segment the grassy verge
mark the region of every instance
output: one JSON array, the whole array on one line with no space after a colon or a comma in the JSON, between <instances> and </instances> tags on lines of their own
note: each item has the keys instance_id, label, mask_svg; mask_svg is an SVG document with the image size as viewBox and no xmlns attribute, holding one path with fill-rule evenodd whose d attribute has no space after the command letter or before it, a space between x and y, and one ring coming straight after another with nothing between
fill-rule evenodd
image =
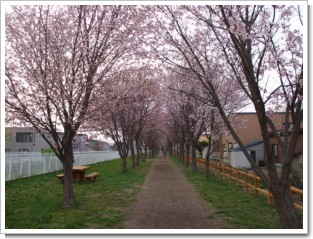
<instances>
[{"instance_id":1,"label":"grassy verge","mask_svg":"<svg viewBox=\"0 0 313 239\"><path fill-rule=\"evenodd\" d=\"M121 228L123 222L127 216L126 207L136 200L139 191L144 182L145 175L153 162L149 160L142 163L135 170L128 166L128 171L125 175L121 171L121 160L118 159L91 165L89 172L100 172L100 175L94 183L88 182L74 183L75 203L75 207L71 209L64 209L62 204L63 200L63 186L56 176L58 172L5 182L5 224L7 229L83 229L96 228L100 229L109 228ZM129 161L127 165L131 165Z\"/></svg>"},{"instance_id":2,"label":"grassy verge","mask_svg":"<svg viewBox=\"0 0 313 239\"><path fill-rule=\"evenodd\" d=\"M174 157L170 158L179 166L186 177L194 186L201 196L216 209L216 215L221 215L225 217L233 228L243 229L279 229L281 228L276 209L273 205L268 205L267 198L261 195L257 197L254 193L245 192L241 186L236 186L236 183L231 183L214 174L208 179L205 178L205 170L201 168L195 174L190 168L186 168L178 161ZM215 215L210 215L210 219L214 218Z\"/></svg>"}]
</instances>

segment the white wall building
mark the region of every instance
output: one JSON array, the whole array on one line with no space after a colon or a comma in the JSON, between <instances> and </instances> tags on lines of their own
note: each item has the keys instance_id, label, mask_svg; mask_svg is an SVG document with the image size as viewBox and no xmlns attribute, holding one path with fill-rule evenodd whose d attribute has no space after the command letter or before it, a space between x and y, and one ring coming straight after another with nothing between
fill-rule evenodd
<instances>
[{"instance_id":1,"label":"white wall building","mask_svg":"<svg viewBox=\"0 0 313 239\"><path fill-rule=\"evenodd\" d=\"M251 164L250 163L242 151L238 146L237 148L233 149L229 153L229 162L232 167L237 168L251 168ZM252 157L256 160L256 164L259 165L259 162L264 160L264 146L263 141L257 141L250 144L245 145L246 148Z\"/></svg>"},{"instance_id":2,"label":"white wall building","mask_svg":"<svg viewBox=\"0 0 313 239\"><path fill-rule=\"evenodd\" d=\"M16 152L40 152L43 150L49 149L50 147L48 144L39 133L36 133L34 129L30 127L5 127L5 153ZM88 135L79 133L74 136L73 142L73 151L86 151L90 150L87 144ZM47 135L48 138L51 137L48 133ZM61 131L59 134L62 135Z\"/></svg>"}]
</instances>

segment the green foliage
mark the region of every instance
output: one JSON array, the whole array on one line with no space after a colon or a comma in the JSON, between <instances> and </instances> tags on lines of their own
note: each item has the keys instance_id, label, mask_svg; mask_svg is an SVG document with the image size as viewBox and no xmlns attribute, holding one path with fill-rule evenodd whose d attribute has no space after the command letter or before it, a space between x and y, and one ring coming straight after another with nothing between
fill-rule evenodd
<instances>
[{"instance_id":1,"label":"green foliage","mask_svg":"<svg viewBox=\"0 0 313 239\"><path fill-rule=\"evenodd\" d=\"M205 169L199 168L198 172L194 172L189 168L182 167L175 158L171 158L180 166L182 171L202 197L216 209L216 214L220 214L227 218L230 224L233 228L244 229L280 229L281 227L275 206L268 204L267 198L261 195L257 196L253 193L245 192L242 187L223 179L217 175L212 174L210 178L206 180L205 173Z\"/></svg>"},{"instance_id":2,"label":"green foliage","mask_svg":"<svg viewBox=\"0 0 313 239\"><path fill-rule=\"evenodd\" d=\"M41 153L45 154L49 154L54 153L52 149L50 148L46 149L42 149L41 152Z\"/></svg>"},{"instance_id":3,"label":"green foliage","mask_svg":"<svg viewBox=\"0 0 313 239\"><path fill-rule=\"evenodd\" d=\"M198 141L196 148L198 152L202 155L202 150L206 147L208 146L208 142L206 141L200 141L199 143Z\"/></svg>"},{"instance_id":4,"label":"green foliage","mask_svg":"<svg viewBox=\"0 0 313 239\"><path fill-rule=\"evenodd\" d=\"M128 214L127 207L136 200L141 187L144 183L145 175L153 162L149 160L140 164L136 169L128 168L126 173L121 173L121 160L117 159L92 165L90 172L100 172L100 175L94 183L88 182L74 183L75 201L75 207L71 209L63 209L63 186L56 177L59 172L52 173L21 179L6 182L5 189L5 214L6 220L5 225L7 229L83 229L96 228L100 229L111 228L121 228L123 222ZM130 160L127 165L131 165Z\"/></svg>"}]
</instances>

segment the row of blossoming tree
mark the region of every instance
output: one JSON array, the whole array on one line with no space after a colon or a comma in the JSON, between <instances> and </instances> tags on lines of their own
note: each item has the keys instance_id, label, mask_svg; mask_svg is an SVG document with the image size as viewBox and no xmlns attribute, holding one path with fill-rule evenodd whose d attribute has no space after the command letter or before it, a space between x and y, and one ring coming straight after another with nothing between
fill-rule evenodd
<instances>
[{"instance_id":1,"label":"row of blossoming tree","mask_svg":"<svg viewBox=\"0 0 313 239\"><path fill-rule=\"evenodd\" d=\"M135 35L141 20L138 7L120 6L13 6L6 12L6 52L5 67L6 119L7 123L32 126L45 139L62 163L64 170L64 207L71 208L74 204L74 196L72 176L72 170L74 159L73 155L72 140L79 129L97 131L111 137L116 143L123 162L123 171L126 172L126 159L130 145L133 158L133 168L136 164L133 141L137 142L137 166L139 162L139 155L146 155L147 148L157 148L156 137L151 136L157 133L154 120L160 117L153 117L159 104L154 100L158 87L152 68L146 63L141 66L132 62L138 61L134 48L136 44ZM138 150L145 147L145 153Z\"/></svg>"},{"instance_id":2,"label":"row of blossoming tree","mask_svg":"<svg viewBox=\"0 0 313 239\"><path fill-rule=\"evenodd\" d=\"M157 148L167 139L169 145L179 143L181 161L186 154L191 154L193 171L197 169L195 150L200 135L206 131L210 138L214 133L227 129L241 148L255 171L272 192L283 228L302 228L302 224L293 203L289 186L289 177L296 143L303 117L303 57L302 8L293 6L149 6L13 6L6 12L6 50L5 63L6 121L11 123L28 124L35 128L45 139L61 161L64 168L64 207L74 207L72 173L73 159L72 140L79 129L101 132L112 138L116 144L122 160L122 170L126 172L126 161L129 151L132 157L132 167L137 167L149 147ZM248 152L236 132L232 119L233 112L251 102L256 110L263 140L268 174L262 171ZM272 131L283 150L282 175L277 174L269 138ZM285 104L285 128L282 133L271 121L270 116L281 104ZM289 117L294 126L288 133ZM206 161L208 175L210 148ZM290 22L300 22L295 28ZM61 136L57 133L61 130L65 133Z\"/></svg>"},{"instance_id":3,"label":"row of blossoming tree","mask_svg":"<svg viewBox=\"0 0 313 239\"><path fill-rule=\"evenodd\" d=\"M302 228L301 220L294 205L290 189L290 173L297 140L302 123L303 115L303 55L302 8L295 6L263 6L152 6L147 8L149 19L146 26L156 33L155 37L148 35L142 38L142 42L148 45L153 49L155 56L166 64L168 71L175 73L178 84L171 88L179 94L176 98L179 104L172 115L176 124L186 124L186 131L181 133L187 135L191 144L193 162L192 167L196 169L194 157L194 145L198 136L207 127L203 121L203 116L214 123L213 118L208 117L212 108L219 112L219 116L242 150L256 173L272 192L281 223L284 228ZM265 159L267 163L267 175L262 171L248 152L238 135L230 117L233 110L248 102L252 103L256 112L263 139ZM270 135L272 131L282 150L282 174L278 175L270 142ZM275 126L271 119L270 115L284 104L285 107L285 126L283 130ZM288 123L294 124L291 131ZM180 116L175 115L179 112Z\"/></svg>"}]
</instances>

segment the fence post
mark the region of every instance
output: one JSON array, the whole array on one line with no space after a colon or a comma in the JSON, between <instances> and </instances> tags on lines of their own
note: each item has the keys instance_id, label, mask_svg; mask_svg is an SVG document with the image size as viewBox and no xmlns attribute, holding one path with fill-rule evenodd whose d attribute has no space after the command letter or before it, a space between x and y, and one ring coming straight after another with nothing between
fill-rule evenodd
<instances>
[{"instance_id":1,"label":"fence post","mask_svg":"<svg viewBox=\"0 0 313 239\"><path fill-rule=\"evenodd\" d=\"M45 172L46 158L44 155L43 160L43 169L42 173L46 173Z\"/></svg>"},{"instance_id":2,"label":"fence post","mask_svg":"<svg viewBox=\"0 0 313 239\"><path fill-rule=\"evenodd\" d=\"M256 174L254 178L255 178L255 193L258 197L259 193L258 189L259 187L259 180L260 180L257 176Z\"/></svg>"},{"instance_id":3,"label":"fence post","mask_svg":"<svg viewBox=\"0 0 313 239\"><path fill-rule=\"evenodd\" d=\"M236 185L240 184L239 183L240 175L240 170L238 169L236 170L237 176L237 184Z\"/></svg>"},{"instance_id":4,"label":"fence post","mask_svg":"<svg viewBox=\"0 0 313 239\"><path fill-rule=\"evenodd\" d=\"M249 173L245 172L245 191L248 191L248 175L247 174Z\"/></svg>"},{"instance_id":5,"label":"fence post","mask_svg":"<svg viewBox=\"0 0 313 239\"><path fill-rule=\"evenodd\" d=\"M9 162L9 176L8 180L11 180L12 170L12 161L13 161L11 156L11 160Z\"/></svg>"},{"instance_id":6,"label":"fence post","mask_svg":"<svg viewBox=\"0 0 313 239\"><path fill-rule=\"evenodd\" d=\"M20 164L19 178L21 178L22 172L23 159L21 159Z\"/></svg>"},{"instance_id":7,"label":"fence post","mask_svg":"<svg viewBox=\"0 0 313 239\"><path fill-rule=\"evenodd\" d=\"M271 191L269 191L268 196L268 202L269 204L273 204L274 203L273 198Z\"/></svg>"},{"instance_id":8,"label":"fence post","mask_svg":"<svg viewBox=\"0 0 313 239\"><path fill-rule=\"evenodd\" d=\"M31 175L30 170L31 172L30 162L31 164L31 157L28 157L28 174L29 178Z\"/></svg>"}]
</instances>

